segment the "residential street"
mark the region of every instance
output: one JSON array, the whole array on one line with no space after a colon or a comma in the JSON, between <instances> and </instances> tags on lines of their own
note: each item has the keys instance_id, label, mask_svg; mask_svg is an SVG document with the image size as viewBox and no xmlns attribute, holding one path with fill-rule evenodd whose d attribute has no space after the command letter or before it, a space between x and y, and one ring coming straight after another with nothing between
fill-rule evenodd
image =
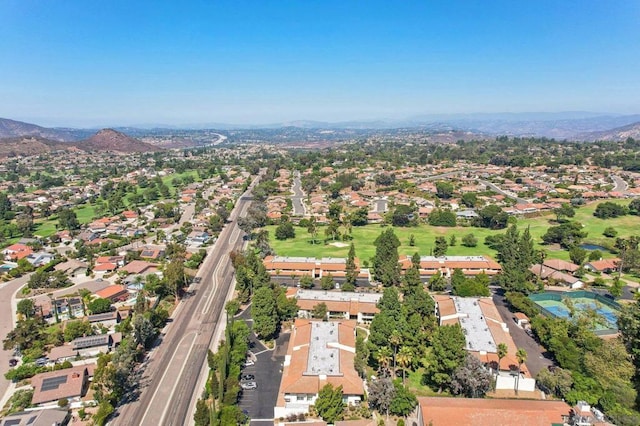
<instances>
[{"instance_id":1,"label":"residential street","mask_svg":"<svg viewBox=\"0 0 640 426\"><path fill-rule=\"evenodd\" d=\"M513 315L505 304L504 298L498 294L493 294L493 300L503 320L507 325L510 333L517 347L525 349L528 355L525 363L529 371L534 378L539 371L553 365L553 361L550 358L550 354L540 345L521 328L517 326L513 319Z\"/></svg>"}]
</instances>

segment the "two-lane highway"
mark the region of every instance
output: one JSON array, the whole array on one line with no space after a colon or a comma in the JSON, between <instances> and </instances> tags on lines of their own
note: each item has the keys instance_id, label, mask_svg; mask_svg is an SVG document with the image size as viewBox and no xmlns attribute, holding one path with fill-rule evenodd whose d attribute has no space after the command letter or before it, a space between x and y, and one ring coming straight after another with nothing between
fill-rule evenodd
<instances>
[{"instance_id":1,"label":"two-lane highway","mask_svg":"<svg viewBox=\"0 0 640 426\"><path fill-rule=\"evenodd\" d=\"M245 214L251 202L249 194L260 178L257 177L247 191L239 199L229 218L230 222L221 232L216 243L200 269L197 276L201 278L201 282L193 287L194 295L184 299L178 307L173 321L169 326L161 344L152 352L147 363L141 382L144 386L138 399L119 408L118 414L113 423L117 425L182 425L188 422L190 402L194 393L198 394L203 390L195 388L202 365L206 362L207 351L216 329L233 282L233 269L228 255L230 251L241 248L243 243L243 235L236 223L238 218Z\"/></svg>"}]
</instances>

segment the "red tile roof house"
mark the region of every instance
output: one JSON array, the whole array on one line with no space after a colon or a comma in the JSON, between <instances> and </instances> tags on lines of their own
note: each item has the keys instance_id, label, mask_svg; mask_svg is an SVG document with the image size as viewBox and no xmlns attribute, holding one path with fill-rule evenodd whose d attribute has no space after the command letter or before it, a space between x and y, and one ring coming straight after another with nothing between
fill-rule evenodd
<instances>
[{"instance_id":1,"label":"red tile roof house","mask_svg":"<svg viewBox=\"0 0 640 426\"><path fill-rule=\"evenodd\" d=\"M36 405L56 402L63 398L73 401L80 400L87 390L89 373L87 366L79 366L73 368L38 374L31 379L31 383L34 389L32 404Z\"/></svg>"},{"instance_id":2,"label":"red tile roof house","mask_svg":"<svg viewBox=\"0 0 640 426\"><path fill-rule=\"evenodd\" d=\"M418 426L439 426L462 425L487 426L508 425L545 426L568 424L571 407L563 401L538 400L485 399L471 398L431 397L419 397Z\"/></svg>"},{"instance_id":3,"label":"red tile roof house","mask_svg":"<svg viewBox=\"0 0 640 426\"><path fill-rule=\"evenodd\" d=\"M327 384L343 387L343 391L347 404L359 404L364 396L364 384L354 368L356 322L352 320L344 321L313 321L296 318L285 358L282 377L274 413L274 418L285 417L292 414L307 413L315 401L321 388Z\"/></svg>"},{"instance_id":4,"label":"red tile roof house","mask_svg":"<svg viewBox=\"0 0 640 426\"><path fill-rule=\"evenodd\" d=\"M121 285L112 285L95 293L98 297L111 300L113 302L125 300L128 296L129 293L125 287Z\"/></svg>"},{"instance_id":5,"label":"red tile roof house","mask_svg":"<svg viewBox=\"0 0 640 426\"><path fill-rule=\"evenodd\" d=\"M28 246L24 244L16 243L7 247L3 251L4 256L5 254L5 259L9 261L16 261L26 257L34 251Z\"/></svg>"},{"instance_id":6,"label":"red tile roof house","mask_svg":"<svg viewBox=\"0 0 640 426\"><path fill-rule=\"evenodd\" d=\"M594 272L599 272L608 273L617 270L619 266L620 259L617 258L613 259L604 259L596 261L591 261L585 264L585 269Z\"/></svg>"}]
</instances>

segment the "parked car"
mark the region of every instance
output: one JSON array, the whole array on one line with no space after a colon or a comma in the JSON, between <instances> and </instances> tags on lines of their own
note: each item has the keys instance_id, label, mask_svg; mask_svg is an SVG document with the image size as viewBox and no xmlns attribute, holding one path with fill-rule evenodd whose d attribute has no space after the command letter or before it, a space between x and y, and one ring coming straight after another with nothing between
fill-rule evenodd
<instances>
[{"instance_id":1,"label":"parked car","mask_svg":"<svg viewBox=\"0 0 640 426\"><path fill-rule=\"evenodd\" d=\"M49 359L45 357L41 357L43 358L38 358L35 362L36 365L40 367L45 366L49 361Z\"/></svg>"},{"instance_id":2,"label":"parked car","mask_svg":"<svg viewBox=\"0 0 640 426\"><path fill-rule=\"evenodd\" d=\"M244 382L240 383L241 388L245 390L252 390L257 388L257 386L256 382Z\"/></svg>"},{"instance_id":3,"label":"parked car","mask_svg":"<svg viewBox=\"0 0 640 426\"><path fill-rule=\"evenodd\" d=\"M252 374L242 374L241 377L241 381L251 381L255 380L255 376Z\"/></svg>"},{"instance_id":4,"label":"parked car","mask_svg":"<svg viewBox=\"0 0 640 426\"><path fill-rule=\"evenodd\" d=\"M244 364L245 367L251 366L255 365L254 361L250 360L252 359L247 359Z\"/></svg>"},{"instance_id":5,"label":"parked car","mask_svg":"<svg viewBox=\"0 0 640 426\"><path fill-rule=\"evenodd\" d=\"M9 365L10 367L14 367L18 364L18 360L16 359L10 359L9 361Z\"/></svg>"}]
</instances>

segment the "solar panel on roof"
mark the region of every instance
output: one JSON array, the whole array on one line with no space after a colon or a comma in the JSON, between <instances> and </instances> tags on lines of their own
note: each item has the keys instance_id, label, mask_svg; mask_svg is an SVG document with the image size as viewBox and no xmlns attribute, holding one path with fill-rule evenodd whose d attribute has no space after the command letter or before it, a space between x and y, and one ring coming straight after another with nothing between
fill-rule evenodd
<instances>
[{"instance_id":1,"label":"solar panel on roof","mask_svg":"<svg viewBox=\"0 0 640 426\"><path fill-rule=\"evenodd\" d=\"M45 391L56 390L61 384L65 384L67 381L67 375L63 375L65 376L61 376L49 378L44 379L42 383L40 391L43 392Z\"/></svg>"},{"instance_id":2,"label":"solar panel on roof","mask_svg":"<svg viewBox=\"0 0 640 426\"><path fill-rule=\"evenodd\" d=\"M34 423L37 418L37 414L36 416L32 416L31 419L30 417L26 424L28 425Z\"/></svg>"},{"instance_id":3,"label":"solar panel on roof","mask_svg":"<svg viewBox=\"0 0 640 426\"><path fill-rule=\"evenodd\" d=\"M5 426L17 426L20 424L21 420L19 419L9 419L11 420L7 420L2 424Z\"/></svg>"},{"instance_id":4,"label":"solar panel on roof","mask_svg":"<svg viewBox=\"0 0 640 426\"><path fill-rule=\"evenodd\" d=\"M152 257L154 255L154 251L150 251L146 250L147 251L143 251L141 254L142 257Z\"/></svg>"}]
</instances>

